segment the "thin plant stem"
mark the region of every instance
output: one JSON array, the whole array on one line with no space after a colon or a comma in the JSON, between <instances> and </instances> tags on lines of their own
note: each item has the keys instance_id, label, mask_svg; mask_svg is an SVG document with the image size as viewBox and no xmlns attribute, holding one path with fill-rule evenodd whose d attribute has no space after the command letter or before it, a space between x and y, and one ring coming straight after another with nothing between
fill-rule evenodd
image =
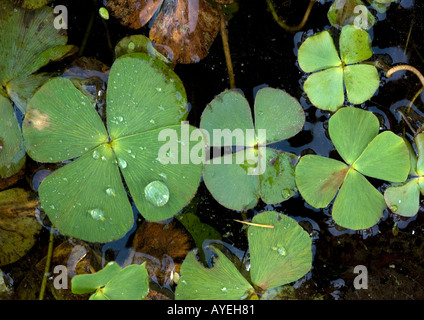
<instances>
[{"instance_id":1,"label":"thin plant stem","mask_svg":"<svg viewBox=\"0 0 424 320\"><path fill-rule=\"evenodd\" d=\"M48 247L48 251L46 259L46 263L43 276L41 287L40 289L39 300L43 300L46 287L47 283L48 276L50 271L51 259L52 261L53 243L54 238L53 235L53 228L51 228L50 231Z\"/></svg>"},{"instance_id":2,"label":"thin plant stem","mask_svg":"<svg viewBox=\"0 0 424 320\"><path fill-rule=\"evenodd\" d=\"M220 5L219 4L220 22L220 32L222 40L225 57L230 84L230 89L235 89L236 85L233 67L230 51L229 43L228 38L228 32L226 26L226 20L222 10L222 6Z\"/></svg>"},{"instance_id":3,"label":"thin plant stem","mask_svg":"<svg viewBox=\"0 0 424 320\"><path fill-rule=\"evenodd\" d=\"M415 67L408 65L399 65L394 67L393 67L386 72L386 75L389 79L393 74L394 73L400 71L404 71L404 70L412 72L418 77L421 82L422 86L424 86L424 77L421 73L421 72L416 69Z\"/></svg>"},{"instance_id":4,"label":"thin plant stem","mask_svg":"<svg viewBox=\"0 0 424 320\"><path fill-rule=\"evenodd\" d=\"M312 9L315 2L315 0L310 0L309 4L302 20L299 24L295 26L291 26L287 25L284 21L280 19L271 0L267 0L267 4L270 11L275 21L284 29L290 32L296 32L302 29L306 23L308 19Z\"/></svg>"},{"instance_id":5,"label":"thin plant stem","mask_svg":"<svg viewBox=\"0 0 424 320\"><path fill-rule=\"evenodd\" d=\"M409 113L411 108L415 101L420 95L424 89L424 85L415 95L411 101L408 107L407 112Z\"/></svg>"}]
</instances>

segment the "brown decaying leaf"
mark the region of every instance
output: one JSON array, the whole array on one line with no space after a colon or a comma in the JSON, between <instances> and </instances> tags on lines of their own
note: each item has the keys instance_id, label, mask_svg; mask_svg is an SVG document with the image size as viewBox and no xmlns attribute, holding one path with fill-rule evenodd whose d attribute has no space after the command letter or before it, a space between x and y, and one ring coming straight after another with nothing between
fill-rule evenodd
<instances>
[{"instance_id":1,"label":"brown decaying leaf","mask_svg":"<svg viewBox=\"0 0 424 320\"><path fill-rule=\"evenodd\" d=\"M150 31L149 36L151 40L155 43L155 48L169 59L177 63L190 63L197 62L207 56L209 49L219 32L220 20L219 12L204 0L186 1L188 0L167 0L164 5Z\"/></svg>"},{"instance_id":2,"label":"brown decaying leaf","mask_svg":"<svg viewBox=\"0 0 424 320\"><path fill-rule=\"evenodd\" d=\"M113 16L120 21L121 24L128 27L132 29L138 29L145 25L149 21L160 6L164 0L109 0L106 5L106 7Z\"/></svg>"},{"instance_id":3,"label":"brown decaying leaf","mask_svg":"<svg viewBox=\"0 0 424 320\"><path fill-rule=\"evenodd\" d=\"M129 263L140 264L146 261L146 266L150 278L154 281L162 285L167 284L173 284L170 280L171 272L179 272L181 264L189 251L195 247L192 238L188 233L178 222L174 220L166 224L146 222L139 226L135 234L133 241L132 251L129 258Z\"/></svg>"},{"instance_id":4,"label":"brown decaying leaf","mask_svg":"<svg viewBox=\"0 0 424 320\"><path fill-rule=\"evenodd\" d=\"M0 266L6 265L15 262L26 254L32 248L36 241L36 237L41 229L41 224L36 220L35 213L35 209L39 204L38 199L30 192L20 188L15 188L0 192Z\"/></svg>"}]
</instances>

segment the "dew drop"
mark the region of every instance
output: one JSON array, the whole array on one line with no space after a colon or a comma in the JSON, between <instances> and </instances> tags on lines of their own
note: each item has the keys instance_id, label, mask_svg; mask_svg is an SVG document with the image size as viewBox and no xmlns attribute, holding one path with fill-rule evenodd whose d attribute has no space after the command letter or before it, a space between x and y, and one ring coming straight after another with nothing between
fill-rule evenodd
<instances>
[{"instance_id":1,"label":"dew drop","mask_svg":"<svg viewBox=\"0 0 424 320\"><path fill-rule=\"evenodd\" d=\"M94 150L92 156L93 158L97 160L98 158L99 160L100 154L100 153L96 150Z\"/></svg>"},{"instance_id":2,"label":"dew drop","mask_svg":"<svg viewBox=\"0 0 424 320\"><path fill-rule=\"evenodd\" d=\"M93 209L88 211L92 218L96 220L100 220L103 221L104 219L104 214L102 210L97 208L95 209Z\"/></svg>"},{"instance_id":3,"label":"dew drop","mask_svg":"<svg viewBox=\"0 0 424 320\"><path fill-rule=\"evenodd\" d=\"M277 246L272 247L272 250L277 252L278 254L282 256L286 256L286 250L282 245L278 244L277 245Z\"/></svg>"},{"instance_id":4,"label":"dew drop","mask_svg":"<svg viewBox=\"0 0 424 320\"><path fill-rule=\"evenodd\" d=\"M289 189L283 189L282 194L283 199L285 199L285 200L289 198L290 198L291 194L291 190Z\"/></svg>"},{"instance_id":5,"label":"dew drop","mask_svg":"<svg viewBox=\"0 0 424 320\"><path fill-rule=\"evenodd\" d=\"M392 205L391 207L390 205L390 210L393 212L397 212L398 208L396 205Z\"/></svg>"},{"instance_id":6,"label":"dew drop","mask_svg":"<svg viewBox=\"0 0 424 320\"><path fill-rule=\"evenodd\" d=\"M149 202L156 206L160 207L165 205L169 200L169 190L167 186L162 182L157 180L148 184L144 189L145 197Z\"/></svg>"},{"instance_id":7,"label":"dew drop","mask_svg":"<svg viewBox=\"0 0 424 320\"><path fill-rule=\"evenodd\" d=\"M152 124L155 124L155 122L152 118L149 122Z\"/></svg>"},{"instance_id":8,"label":"dew drop","mask_svg":"<svg viewBox=\"0 0 424 320\"><path fill-rule=\"evenodd\" d=\"M123 122L123 120L124 120L122 116L120 116L117 118L119 122Z\"/></svg>"},{"instance_id":9,"label":"dew drop","mask_svg":"<svg viewBox=\"0 0 424 320\"><path fill-rule=\"evenodd\" d=\"M107 195L112 196L116 196L115 190L109 187L109 188L106 189L106 191Z\"/></svg>"},{"instance_id":10,"label":"dew drop","mask_svg":"<svg viewBox=\"0 0 424 320\"><path fill-rule=\"evenodd\" d=\"M223 287L221 290L222 292L227 293L228 291L226 287Z\"/></svg>"},{"instance_id":11,"label":"dew drop","mask_svg":"<svg viewBox=\"0 0 424 320\"><path fill-rule=\"evenodd\" d=\"M124 169L125 168L127 167L127 162L123 159L119 158L121 159L118 159L118 163L120 167Z\"/></svg>"},{"instance_id":12,"label":"dew drop","mask_svg":"<svg viewBox=\"0 0 424 320\"><path fill-rule=\"evenodd\" d=\"M161 173L158 175L165 179L167 178L167 177L165 173Z\"/></svg>"}]
</instances>

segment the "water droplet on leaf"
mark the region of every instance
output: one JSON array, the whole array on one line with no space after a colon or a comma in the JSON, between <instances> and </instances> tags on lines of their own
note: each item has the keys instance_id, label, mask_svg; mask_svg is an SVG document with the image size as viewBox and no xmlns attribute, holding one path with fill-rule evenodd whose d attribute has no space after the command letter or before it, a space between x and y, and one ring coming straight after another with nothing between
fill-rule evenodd
<instances>
[{"instance_id":1,"label":"water droplet on leaf","mask_svg":"<svg viewBox=\"0 0 424 320\"><path fill-rule=\"evenodd\" d=\"M119 158L121 159L118 159L118 163L120 167L124 169L125 168L127 167L127 162L123 159Z\"/></svg>"},{"instance_id":2,"label":"water droplet on leaf","mask_svg":"<svg viewBox=\"0 0 424 320\"><path fill-rule=\"evenodd\" d=\"M106 191L107 195L112 196L116 196L114 189L113 189L109 187L109 188L106 189Z\"/></svg>"},{"instance_id":3,"label":"water droplet on leaf","mask_svg":"<svg viewBox=\"0 0 424 320\"><path fill-rule=\"evenodd\" d=\"M169 190L168 188L163 182L159 181L153 181L146 186L144 190L146 199L151 203L154 205L159 207L165 205L169 200Z\"/></svg>"},{"instance_id":4,"label":"water droplet on leaf","mask_svg":"<svg viewBox=\"0 0 424 320\"><path fill-rule=\"evenodd\" d=\"M89 210L89 213L93 219L98 220L99 220L103 221L104 219L104 214L102 210L97 208L95 209Z\"/></svg>"}]
</instances>

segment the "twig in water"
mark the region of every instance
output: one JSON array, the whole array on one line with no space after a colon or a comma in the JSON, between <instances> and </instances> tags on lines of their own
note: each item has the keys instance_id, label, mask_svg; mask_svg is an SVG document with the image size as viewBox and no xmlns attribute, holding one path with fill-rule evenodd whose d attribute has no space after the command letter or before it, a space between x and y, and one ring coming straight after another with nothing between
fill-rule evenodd
<instances>
[{"instance_id":1,"label":"twig in water","mask_svg":"<svg viewBox=\"0 0 424 320\"><path fill-rule=\"evenodd\" d=\"M291 26L287 25L284 21L280 19L271 0L267 0L267 3L272 15L274 19L281 27L290 32L294 32L298 31L303 28L307 21L311 12L315 0L310 0L310 2L302 20L297 26Z\"/></svg>"}]
</instances>

